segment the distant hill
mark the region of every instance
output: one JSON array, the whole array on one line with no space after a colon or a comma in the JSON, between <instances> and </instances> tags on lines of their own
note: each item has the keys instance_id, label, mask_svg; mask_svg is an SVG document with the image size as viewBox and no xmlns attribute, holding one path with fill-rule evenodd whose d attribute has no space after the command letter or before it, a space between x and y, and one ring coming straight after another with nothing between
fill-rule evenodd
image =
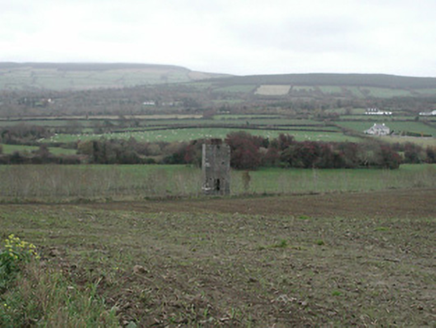
<instances>
[{"instance_id":1,"label":"distant hill","mask_svg":"<svg viewBox=\"0 0 436 328\"><path fill-rule=\"evenodd\" d=\"M170 103L182 99L183 103L189 98L204 107L220 104L257 104L286 103L298 101L302 102L312 100L325 103L330 103L335 100L361 101L361 106L365 105L362 101L394 99L398 102L404 102L404 99L425 99L422 110L426 110L436 97L436 78L411 77L380 74L330 74L324 73L236 76L193 71L182 66L126 63L24 63L0 62L0 91L19 91L37 93L52 91L102 90L113 89L122 89L121 93L110 90L111 95L121 98L130 98L137 93L155 101L166 99Z\"/></svg>"},{"instance_id":2,"label":"distant hill","mask_svg":"<svg viewBox=\"0 0 436 328\"><path fill-rule=\"evenodd\" d=\"M149 85L194 81L225 76L226 75L198 72L192 71L184 67L169 65L164 65L120 63L24 63L0 62L0 90L81 90L86 89L109 88L130 87L140 85Z\"/></svg>"},{"instance_id":3,"label":"distant hill","mask_svg":"<svg viewBox=\"0 0 436 328\"><path fill-rule=\"evenodd\" d=\"M237 76L222 78L218 80L210 80L221 85L275 85L310 86L341 86L372 87L396 89L415 89L436 88L436 78L409 77L383 74L340 74L315 73L311 74L297 74L265 75Z\"/></svg>"}]
</instances>

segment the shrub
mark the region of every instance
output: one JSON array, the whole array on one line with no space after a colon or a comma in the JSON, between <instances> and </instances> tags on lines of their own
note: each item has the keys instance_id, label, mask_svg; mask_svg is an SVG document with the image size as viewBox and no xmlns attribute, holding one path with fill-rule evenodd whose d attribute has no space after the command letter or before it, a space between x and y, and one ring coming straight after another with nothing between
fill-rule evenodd
<instances>
[{"instance_id":1,"label":"shrub","mask_svg":"<svg viewBox=\"0 0 436 328\"><path fill-rule=\"evenodd\" d=\"M240 131L242 132L234 132L227 135L226 142L230 147L231 151L231 166L236 169L246 170L249 169L254 169L258 168L261 163L261 156L259 152L259 139L250 135L250 134Z\"/></svg>"},{"instance_id":2,"label":"shrub","mask_svg":"<svg viewBox=\"0 0 436 328\"><path fill-rule=\"evenodd\" d=\"M33 244L23 241L11 234L5 241L5 249L0 252L0 288L5 288L8 283L14 278L17 272L19 272L21 264L30 262L32 258L40 259L36 251L36 248Z\"/></svg>"},{"instance_id":3,"label":"shrub","mask_svg":"<svg viewBox=\"0 0 436 328\"><path fill-rule=\"evenodd\" d=\"M0 327L29 327L33 326L44 327L119 327L119 323L115 313L115 309L108 310L104 309L104 300L99 297L96 292L96 284L90 284L85 290L81 290L70 281L58 270L43 268L36 261L39 257L33 244L21 240L11 234L5 241L5 248L0 253L0 284L4 285L0 287Z\"/></svg>"}]
</instances>

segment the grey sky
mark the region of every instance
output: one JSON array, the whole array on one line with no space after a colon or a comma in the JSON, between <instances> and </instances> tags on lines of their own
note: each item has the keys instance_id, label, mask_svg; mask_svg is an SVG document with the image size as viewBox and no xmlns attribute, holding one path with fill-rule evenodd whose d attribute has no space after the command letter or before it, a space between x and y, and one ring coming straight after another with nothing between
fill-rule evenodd
<instances>
[{"instance_id":1,"label":"grey sky","mask_svg":"<svg viewBox=\"0 0 436 328\"><path fill-rule=\"evenodd\" d=\"M326 72L349 73L381 73L403 75L436 77L436 1L432 0L347 0L271 0L267 1L245 0L94 0L90 1L80 0L0 0L0 61L33 62L130 62L180 65L195 70L236 74L269 74Z\"/></svg>"}]
</instances>

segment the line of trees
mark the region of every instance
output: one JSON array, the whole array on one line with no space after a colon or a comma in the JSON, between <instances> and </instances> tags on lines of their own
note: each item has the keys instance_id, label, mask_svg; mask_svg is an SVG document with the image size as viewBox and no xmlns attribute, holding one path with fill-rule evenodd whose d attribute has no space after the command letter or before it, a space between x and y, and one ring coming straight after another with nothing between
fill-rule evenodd
<instances>
[{"instance_id":1,"label":"line of trees","mask_svg":"<svg viewBox=\"0 0 436 328\"><path fill-rule=\"evenodd\" d=\"M231 167L242 170L252 170L262 167L327 168L349 168L374 167L394 169L398 168L402 161L401 157L393 147L388 145L375 143L360 143L344 142L334 143L307 141L297 142L293 136L282 134L277 138L271 139L251 135L241 131L228 134L225 141L231 147ZM82 142L78 146L78 153L87 157L89 163L112 164L130 164L151 163L174 164L191 164L200 166L203 140L197 140L189 142L157 143L139 143L133 138L129 140L99 140Z\"/></svg>"},{"instance_id":2,"label":"line of trees","mask_svg":"<svg viewBox=\"0 0 436 328\"><path fill-rule=\"evenodd\" d=\"M30 152L20 152L16 151L11 154L2 154L2 147L0 147L0 164L82 164L82 158L77 155L55 155L50 152L47 146L43 144L37 150Z\"/></svg>"},{"instance_id":3,"label":"line of trees","mask_svg":"<svg viewBox=\"0 0 436 328\"><path fill-rule=\"evenodd\" d=\"M436 163L436 147L429 146L425 148L412 143L384 144L376 141L363 143L341 142L296 141L293 136L286 134L280 134L277 138L271 139L252 135L246 132L241 131L229 133L224 141L231 147L231 165L234 169L245 170L254 170L260 167L327 168L384 168L395 169L399 167L401 163ZM38 150L24 153L2 154L0 146L0 164L42 164L46 163L69 164L89 163L94 164L184 164L201 165L202 145L206 140L196 140L188 142L139 142L132 137L128 140L114 139L109 140L105 139L82 141L74 145L77 150L77 155L52 155L46 145L41 145ZM24 139L29 142L34 142L44 134L44 130L38 131L30 130L28 131L20 130L20 137L16 139L10 137L19 135L9 133L2 135L11 143Z\"/></svg>"},{"instance_id":4,"label":"line of trees","mask_svg":"<svg viewBox=\"0 0 436 328\"><path fill-rule=\"evenodd\" d=\"M401 163L401 156L389 146L375 143L357 143L347 142L333 143L310 141L296 141L292 136L281 134L278 138L270 140L265 138L252 136L244 132L236 132L228 135L226 141L230 146L232 151L231 160L231 165L236 168L241 169L254 169L260 166L275 166L301 168L342 168L375 167L394 169L398 168Z\"/></svg>"}]
</instances>

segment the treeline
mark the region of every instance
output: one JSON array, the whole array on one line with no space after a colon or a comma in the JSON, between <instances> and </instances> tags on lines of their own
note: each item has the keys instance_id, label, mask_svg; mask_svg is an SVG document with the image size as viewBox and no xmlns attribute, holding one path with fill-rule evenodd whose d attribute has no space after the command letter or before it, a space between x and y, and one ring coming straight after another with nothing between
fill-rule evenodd
<instances>
[{"instance_id":1,"label":"treeline","mask_svg":"<svg viewBox=\"0 0 436 328\"><path fill-rule=\"evenodd\" d=\"M78 155L55 155L51 153L46 145L41 145L37 150L30 152L22 152L16 151L11 154L3 154L3 150L0 144L0 164L53 164L79 164L83 163L84 158Z\"/></svg>"},{"instance_id":2,"label":"treeline","mask_svg":"<svg viewBox=\"0 0 436 328\"><path fill-rule=\"evenodd\" d=\"M375 141L361 143L339 142L297 141L292 135L280 134L277 138L271 139L253 135L240 131L229 133L224 141L231 147L231 165L234 169L247 170L253 170L262 167L325 168L382 168L397 169L401 163L436 163L436 147L429 146L425 148L413 143L397 144L386 144ZM7 144L39 145L39 149L31 152L16 152L12 154L2 154L0 146L0 164L44 164L48 163L63 164L78 164L82 163L97 164L188 164L201 166L202 144L206 141L201 139L188 142L139 142L132 137L128 140L116 139L106 139L82 141L62 146L77 149L77 155L55 155L50 153L48 146L60 146L53 144L39 144L38 139L46 137L48 133L46 129L35 126L19 126L0 130L0 142Z\"/></svg>"},{"instance_id":3,"label":"treeline","mask_svg":"<svg viewBox=\"0 0 436 328\"><path fill-rule=\"evenodd\" d=\"M402 144L398 143L392 145L374 141L365 143L341 142L296 141L292 135L280 134L278 138L270 139L251 135L245 132L235 132L227 135L226 142L231 148L231 166L237 169L255 169L259 167L272 167L317 168L382 168L397 169L401 163L436 163L436 147L428 146L424 148L418 145L411 143Z\"/></svg>"},{"instance_id":4,"label":"treeline","mask_svg":"<svg viewBox=\"0 0 436 328\"><path fill-rule=\"evenodd\" d=\"M255 169L261 166L267 167L274 166L300 168L352 168L371 167L397 169L401 163L401 156L389 146L376 143L359 143L345 142L333 143L310 141L296 141L293 136L282 134L277 138L270 140L265 138L252 136L243 132L238 132L227 135L226 142L231 148L231 166L238 169Z\"/></svg>"},{"instance_id":5,"label":"treeline","mask_svg":"<svg viewBox=\"0 0 436 328\"><path fill-rule=\"evenodd\" d=\"M44 138L50 137L52 134L47 128L40 126L23 124L19 124L14 126L6 127L0 129L0 142L7 144L23 144L32 145L37 144L37 140Z\"/></svg>"},{"instance_id":6,"label":"treeline","mask_svg":"<svg viewBox=\"0 0 436 328\"><path fill-rule=\"evenodd\" d=\"M411 143L390 145L377 142L364 143L338 142L296 141L294 137L283 133L273 140L239 131L228 134L225 141L231 147L231 167L240 170L254 170L260 167L307 168L382 168L397 169L401 163L436 163L436 147L423 147ZM206 140L196 140L188 142L160 142L150 143L138 142L133 137L128 140L97 140L80 142L77 147L79 155L86 159L86 163L105 164L187 164L201 166L202 145Z\"/></svg>"},{"instance_id":7,"label":"treeline","mask_svg":"<svg viewBox=\"0 0 436 328\"><path fill-rule=\"evenodd\" d=\"M355 143L351 142L329 142L307 141L296 141L292 135L282 134L277 138L271 139L251 135L245 132L234 132L227 135L225 142L231 147L231 166L236 169L245 170L252 170L260 167L327 168L382 168L397 169L401 163L436 163L436 147L428 146L424 148L413 143L397 144L390 145L378 142ZM170 148L176 150L172 153L165 155L162 162L168 164L191 164L200 165L203 140L196 140L191 142L173 143Z\"/></svg>"}]
</instances>

